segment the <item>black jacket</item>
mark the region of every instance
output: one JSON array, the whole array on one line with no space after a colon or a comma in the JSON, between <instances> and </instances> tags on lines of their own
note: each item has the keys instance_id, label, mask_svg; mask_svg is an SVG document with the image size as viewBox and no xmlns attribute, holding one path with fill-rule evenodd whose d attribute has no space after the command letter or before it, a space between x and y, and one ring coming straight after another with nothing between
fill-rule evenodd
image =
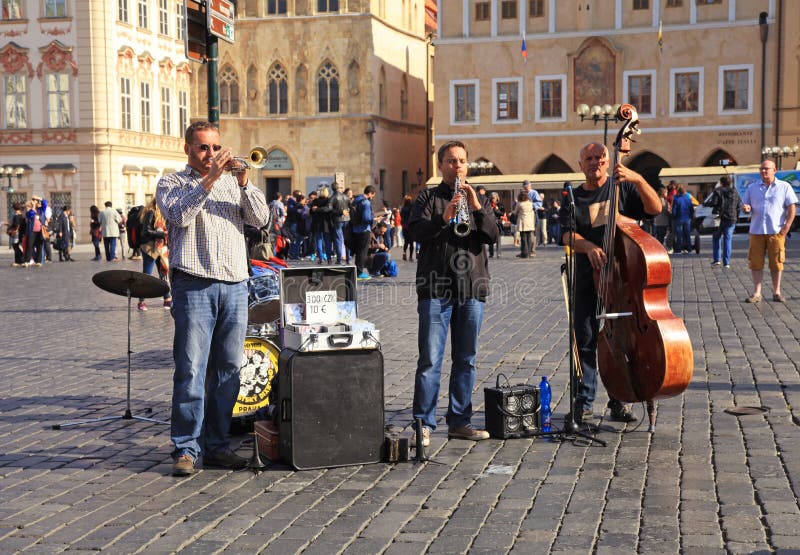
<instances>
[{"instance_id":1,"label":"black jacket","mask_svg":"<svg viewBox=\"0 0 800 555\"><path fill-rule=\"evenodd\" d=\"M713 212L719 215L721 222L731 223L735 223L738 217L738 213L741 203L737 192L735 188L731 186L726 187L722 186L714 190L713 208Z\"/></svg>"},{"instance_id":2,"label":"black jacket","mask_svg":"<svg viewBox=\"0 0 800 555\"><path fill-rule=\"evenodd\" d=\"M470 232L465 238L454 235L451 225L442 217L453 196L450 186L441 182L437 187L424 190L418 195L410 216L407 230L412 240L420 243L421 249L418 258L416 281L419 300L434 298L448 298L485 300L489 293L489 282L488 261L484 245L496 243L499 230L488 199L482 199L482 210L470 212Z\"/></svg>"}]
</instances>

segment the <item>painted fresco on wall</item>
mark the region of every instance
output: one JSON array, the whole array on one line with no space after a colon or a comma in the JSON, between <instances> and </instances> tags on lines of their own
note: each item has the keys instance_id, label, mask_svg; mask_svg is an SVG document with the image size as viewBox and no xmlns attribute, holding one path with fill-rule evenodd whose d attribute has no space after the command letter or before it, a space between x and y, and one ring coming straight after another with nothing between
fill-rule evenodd
<instances>
[{"instance_id":1,"label":"painted fresco on wall","mask_svg":"<svg viewBox=\"0 0 800 555\"><path fill-rule=\"evenodd\" d=\"M574 59L574 103L573 110L580 104L584 103L590 106L594 105L615 104L622 101L616 97L615 84L615 58L613 53L607 45L597 39L590 39Z\"/></svg>"}]
</instances>

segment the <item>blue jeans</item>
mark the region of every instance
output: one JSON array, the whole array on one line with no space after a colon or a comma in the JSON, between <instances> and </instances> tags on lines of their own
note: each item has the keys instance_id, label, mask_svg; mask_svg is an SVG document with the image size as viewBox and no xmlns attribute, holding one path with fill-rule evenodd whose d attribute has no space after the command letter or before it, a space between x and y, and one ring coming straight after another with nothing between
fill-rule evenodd
<instances>
[{"instance_id":1,"label":"blue jeans","mask_svg":"<svg viewBox=\"0 0 800 555\"><path fill-rule=\"evenodd\" d=\"M655 237L662 245L665 244L665 240L667 232L667 225L654 225L654 231Z\"/></svg>"},{"instance_id":2,"label":"blue jeans","mask_svg":"<svg viewBox=\"0 0 800 555\"><path fill-rule=\"evenodd\" d=\"M574 320L576 345L583 374L582 380L578 380L576 375L575 388L575 414L580 414L583 409L592 409L592 405L595 399L597 380L597 339L599 326L596 317L596 295L589 291L579 291L576 295Z\"/></svg>"},{"instance_id":3,"label":"blue jeans","mask_svg":"<svg viewBox=\"0 0 800 555\"><path fill-rule=\"evenodd\" d=\"M379 274L383 268L390 259L389 253L384 251L380 251L373 254L372 264L368 272L373 275Z\"/></svg>"},{"instance_id":4,"label":"blue jeans","mask_svg":"<svg viewBox=\"0 0 800 555\"><path fill-rule=\"evenodd\" d=\"M348 258L345 248L344 241L344 228L347 222L338 222L334 224L333 239L333 249L337 258L336 263L340 264Z\"/></svg>"},{"instance_id":5,"label":"blue jeans","mask_svg":"<svg viewBox=\"0 0 800 555\"><path fill-rule=\"evenodd\" d=\"M297 223L288 223L287 226L292 238L292 241L289 248L289 258L293 260L300 258L300 249L302 241L302 238L298 236L298 227Z\"/></svg>"},{"instance_id":6,"label":"blue jeans","mask_svg":"<svg viewBox=\"0 0 800 555\"><path fill-rule=\"evenodd\" d=\"M691 250L690 223L692 222L688 221L674 221L674 228L675 237L674 246L674 252L677 253L683 251L687 251Z\"/></svg>"},{"instance_id":7,"label":"blue jeans","mask_svg":"<svg viewBox=\"0 0 800 555\"><path fill-rule=\"evenodd\" d=\"M172 291L173 297L172 314L175 324L173 351L175 366L171 422L171 438L175 446L172 455L174 459L186 453L196 460L200 453L210 453L229 446L227 436L240 386L239 375L247 324L248 295L247 282L229 283L196 277L182 272L172 272Z\"/></svg>"},{"instance_id":8,"label":"blue jeans","mask_svg":"<svg viewBox=\"0 0 800 555\"><path fill-rule=\"evenodd\" d=\"M733 222L721 222L719 228L714 232L712 241L713 261L716 262L722 261L723 265L730 265L730 257L732 250L732 239L735 226ZM720 256L721 249L721 258Z\"/></svg>"},{"instance_id":9,"label":"blue jeans","mask_svg":"<svg viewBox=\"0 0 800 555\"><path fill-rule=\"evenodd\" d=\"M325 261L331 257L333 248L332 239L331 234L319 231L318 230L315 234L316 253L319 259Z\"/></svg>"},{"instance_id":10,"label":"blue jeans","mask_svg":"<svg viewBox=\"0 0 800 555\"><path fill-rule=\"evenodd\" d=\"M475 379L475 362L484 307L484 303L476 299L457 300L456 299L422 299L418 303L419 325L418 343L419 357L416 372L413 405L413 417L421 419L424 426L432 430L436 428L436 408L439 395L441 370L448 330L451 326L451 338L452 364L449 381L449 398L446 422L451 430L471 423L472 409L471 397Z\"/></svg>"},{"instance_id":11,"label":"blue jeans","mask_svg":"<svg viewBox=\"0 0 800 555\"><path fill-rule=\"evenodd\" d=\"M107 261L115 260L116 256L116 245L119 237L104 237L103 239L106 258Z\"/></svg>"}]
</instances>

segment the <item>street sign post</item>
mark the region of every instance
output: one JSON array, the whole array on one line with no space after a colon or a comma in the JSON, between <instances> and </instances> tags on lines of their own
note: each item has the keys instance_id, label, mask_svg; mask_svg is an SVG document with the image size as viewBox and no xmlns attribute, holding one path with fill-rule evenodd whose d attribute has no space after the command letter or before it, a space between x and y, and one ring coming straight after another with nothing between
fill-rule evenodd
<instances>
[{"instance_id":1,"label":"street sign post","mask_svg":"<svg viewBox=\"0 0 800 555\"><path fill-rule=\"evenodd\" d=\"M207 21L208 33L230 43L234 43L234 6L232 2L228 0L208 0Z\"/></svg>"},{"instance_id":2,"label":"street sign post","mask_svg":"<svg viewBox=\"0 0 800 555\"><path fill-rule=\"evenodd\" d=\"M200 63L206 63L207 59L206 28L206 9L205 0L184 0L183 7L185 25L184 34L184 40L185 54L188 59Z\"/></svg>"}]
</instances>

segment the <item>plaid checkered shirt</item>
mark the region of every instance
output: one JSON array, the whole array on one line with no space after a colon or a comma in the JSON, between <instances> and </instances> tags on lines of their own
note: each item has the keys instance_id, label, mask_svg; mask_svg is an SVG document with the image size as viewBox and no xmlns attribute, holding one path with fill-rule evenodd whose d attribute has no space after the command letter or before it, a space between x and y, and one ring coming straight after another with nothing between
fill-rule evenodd
<instances>
[{"instance_id":1,"label":"plaid checkered shirt","mask_svg":"<svg viewBox=\"0 0 800 555\"><path fill-rule=\"evenodd\" d=\"M202 176L188 165L183 171L165 175L159 180L156 191L156 201L167 222L170 267L195 276L228 282L238 282L248 279L248 257L245 238L243 233L245 224L260 228L268 224L269 212L264 196L251 182L240 188L235 177L224 173L214 184L210 191L205 191L201 184Z\"/></svg>"}]
</instances>

